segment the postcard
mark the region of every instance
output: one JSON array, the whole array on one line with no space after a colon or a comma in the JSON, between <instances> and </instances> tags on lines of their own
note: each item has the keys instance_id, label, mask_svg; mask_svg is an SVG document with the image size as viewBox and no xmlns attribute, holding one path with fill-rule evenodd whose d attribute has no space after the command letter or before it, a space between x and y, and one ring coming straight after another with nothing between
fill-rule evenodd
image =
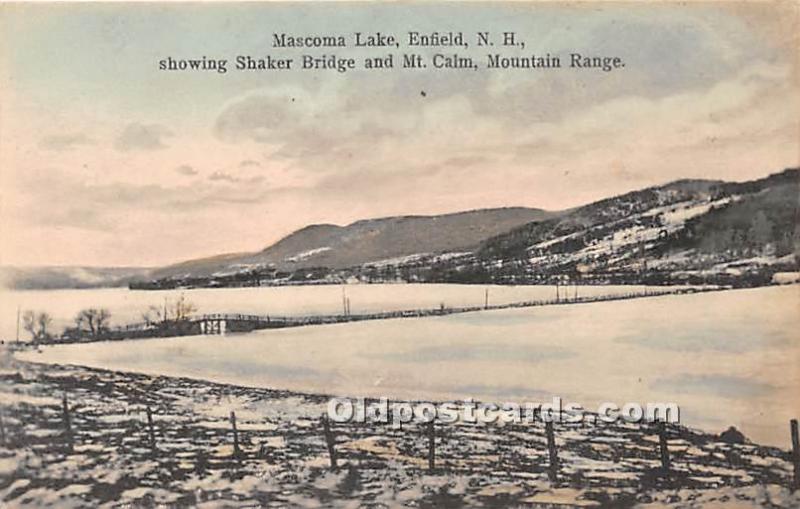
<instances>
[{"instance_id":1,"label":"postcard","mask_svg":"<svg viewBox=\"0 0 800 509\"><path fill-rule=\"evenodd\" d=\"M0 504L4 507L337 507L399 508L502 507L800 507L800 228L800 9L796 2L68 2L0 3Z\"/></svg>"}]
</instances>

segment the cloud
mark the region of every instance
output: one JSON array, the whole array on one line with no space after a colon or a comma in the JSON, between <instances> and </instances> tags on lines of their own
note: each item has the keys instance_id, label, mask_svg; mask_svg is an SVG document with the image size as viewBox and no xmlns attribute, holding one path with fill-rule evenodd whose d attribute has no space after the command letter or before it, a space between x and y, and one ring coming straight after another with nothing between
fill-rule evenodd
<instances>
[{"instance_id":1,"label":"cloud","mask_svg":"<svg viewBox=\"0 0 800 509\"><path fill-rule=\"evenodd\" d=\"M214 171L208 178L209 180L217 182L222 181L232 183L236 183L240 181L239 178L222 171Z\"/></svg>"},{"instance_id":2,"label":"cloud","mask_svg":"<svg viewBox=\"0 0 800 509\"><path fill-rule=\"evenodd\" d=\"M230 101L216 119L213 131L220 140L228 142L254 141L262 144L272 151L272 155L288 159L327 160L328 164L318 166L306 165L307 169L331 168L338 158L358 158L373 149L377 143L409 132L419 120L422 109L391 105L395 103L390 93L384 94L385 104L376 104L382 101L363 101L357 97L359 87L345 88L345 84L340 83L309 92L299 87L282 87L245 94Z\"/></svg>"},{"instance_id":3,"label":"cloud","mask_svg":"<svg viewBox=\"0 0 800 509\"><path fill-rule=\"evenodd\" d=\"M94 208L89 204L74 203L69 206L58 208L52 211L46 218L40 217L41 224L74 228L91 231L96 231L109 232L114 231L116 225L109 215L100 210Z\"/></svg>"},{"instance_id":4,"label":"cloud","mask_svg":"<svg viewBox=\"0 0 800 509\"><path fill-rule=\"evenodd\" d=\"M234 142L250 139L267 144L284 145L294 140L300 130L307 127L314 116L320 129L326 129L327 115L323 117L322 104L319 97L312 97L302 90L285 87L239 97L230 102L216 120L213 128L216 135L224 141ZM298 102L297 96L308 96Z\"/></svg>"},{"instance_id":5,"label":"cloud","mask_svg":"<svg viewBox=\"0 0 800 509\"><path fill-rule=\"evenodd\" d=\"M743 178L756 177L762 167L780 167L797 127L796 112L797 99L792 96L788 66L754 61L726 78L708 85L696 82L684 90L661 90L651 95L632 93L620 96L578 97L580 106L521 121L506 109L523 98L533 105L546 105L557 91L532 85L485 91L489 96L478 102L469 93L431 94L421 100L417 93L400 102L381 95L387 92L379 89L367 100L356 100L357 88L335 87L306 90L291 88L254 92L232 99L218 115L213 132L223 143L261 143L267 158L307 177L304 185L315 199L333 190L355 202L395 204L394 210L381 209L380 214L406 212L419 205L428 213L474 207L526 205L555 209L579 205L614 194L679 178L709 176L709 164L715 165L714 176ZM763 160L759 165L750 164L757 156ZM602 76L591 79L603 83Z\"/></svg>"},{"instance_id":6,"label":"cloud","mask_svg":"<svg viewBox=\"0 0 800 509\"><path fill-rule=\"evenodd\" d=\"M199 172L191 166L189 165L182 165L175 168L176 172L182 175L189 176L193 176L198 174Z\"/></svg>"},{"instance_id":7,"label":"cloud","mask_svg":"<svg viewBox=\"0 0 800 509\"><path fill-rule=\"evenodd\" d=\"M244 176L240 176L234 175L225 171L216 171L207 177L209 181L216 182L226 182L232 184L247 184L251 185L260 184L266 181L266 177L262 175ZM251 187L250 190L255 189Z\"/></svg>"},{"instance_id":8,"label":"cloud","mask_svg":"<svg viewBox=\"0 0 800 509\"><path fill-rule=\"evenodd\" d=\"M478 122L470 103L462 96L453 96L435 100L428 99L424 107L393 106L394 101L360 101L353 97L354 90L332 88L309 92L298 89L284 88L253 93L233 99L217 117L213 131L221 141L229 143L253 142L262 144L272 160L281 162L301 172L321 178L333 176L353 180L367 174L370 180L380 182L384 177L393 180L399 174L424 166L431 167L446 159L464 162L471 160L479 149L480 137L493 122ZM474 127L467 132L463 123L457 130L457 140L448 141L445 125L465 120ZM433 145L437 140L449 148L447 152ZM455 118L450 114L466 112L467 119Z\"/></svg>"},{"instance_id":9,"label":"cloud","mask_svg":"<svg viewBox=\"0 0 800 509\"><path fill-rule=\"evenodd\" d=\"M764 396L773 392L777 389L773 385L753 380L749 378L725 375L694 375L687 372L676 376L660 378L651 383L651 389L662 391L668 390L678 394L706 394L731 399L743 399Z\"/></svg>"},{"instance_id":10,"label":"cloud","mask_svg":"<svg viewBox=\"0 0 800 509\"><path fill-rule=\"evenodd\" d=\"M244 180L248 184L240 186L237 193L221 195L200 181L193 179L191 185L169 185L113 181L104 183L62 170L51 168L28 171L21 176L19 189L32 199L17 212L30 224L47 227L65 227L79 230L120 232L120 223L144 211L168 217L183 213L193 214L221 207L262 204L274 191L256 185L262 177ZM221 178L233 182L240 180L228 176ZM37 204L48 203L47 208Z\"/></svg>"},{"instance_id":11,"label":"cloud","mask_svg":"<svg viewBox=\"0 0 800 509\"><path fill-rule=\"evenodd\" d=\"M149 151L162 149L167 147L162 139L172 136L172 132L164 126L159 124L151 124L131 123L126 126L116 140L114 145L117 150L122 151L136 151L138 150Z\"/></svg>"},{"instance_id":12,"label":"cloud","mask_svg":"<svg viewBox=\"0 0 800 509\"><path fill-rule=\"evenodd\" d=\"M244 160L239 163L239 166L243 168L250 167L260 167L261 165L262 164L257 161L253 160Z\"/></svg>"},{"instance_id":13,"label":"cloud","mask_svg":"<svg viewBox=\"0 0 800 509\"><path fill-rule=\"evenodd\" d=\"M39 142L40 147L47 150L60 151L69 150L77 146L93 144L95 142L85 134L81 133L71 134L51 135L43 137Z\"/></svg>"}]
</instances>

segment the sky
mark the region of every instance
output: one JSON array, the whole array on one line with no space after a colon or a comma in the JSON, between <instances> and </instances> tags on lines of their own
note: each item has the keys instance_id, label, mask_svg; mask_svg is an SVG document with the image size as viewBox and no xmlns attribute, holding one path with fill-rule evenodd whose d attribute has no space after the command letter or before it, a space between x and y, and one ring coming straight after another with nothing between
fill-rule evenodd
<instances>
[{"instance_id":1,"label":"sky","mask_svg":"<svg viewBox=\"0 0 800 509\"><path fill-rule=\"evenodd\" d=\"M793 3L727 3L705 4L365 4L0 4L0 265L156 266L220 253L258 250L311 223L346 224L364 218L412 214L434 214L489 207L526 206L557 210L680 178L748 180L797 165L800 158L800 79L798 75L798 8ZM469 40L478 31L515 31L527 45L513 55L578 53L621 57L626 67L610 72L595 70L427 70L244 72L163 72L157 62L165 58L299 56L304 50L272 48L272 33L342 35L379 30L402 38L407 31L464 31ZM311 52L359 58L387 51L328 47ZM486 50L474 47L460 52L483 60Z\"/></svg>"}]
</instances>

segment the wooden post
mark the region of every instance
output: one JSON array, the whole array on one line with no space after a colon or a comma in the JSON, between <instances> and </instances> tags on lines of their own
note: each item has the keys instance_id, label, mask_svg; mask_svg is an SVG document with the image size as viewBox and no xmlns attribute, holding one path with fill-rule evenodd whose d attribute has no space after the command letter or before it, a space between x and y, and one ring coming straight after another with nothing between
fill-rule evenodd
<instances>
[{"instance_id":1,"label":"wooden post","mask_svg":"<svg viewBox=\"0 0 800 509\"><path fill-rule=\"evenodd\" d=\"M553 423L552 421L546 421L545 425L549 460L549 464L548 475L551 482L555 482L557 480L558 466L558 460L557 451L554 434Z\"/></svg>"},{"instance_id":2,"label":"wooden post","mask_svg":"<svg viewBox=\"0 0 800 509\"><path fill-rule=\"evenodd\" d=\"M146 408L147 420L148 424L149 434L150 447L155 450L156 446L154 427L151 409L148 405Z\"/></svg>"},{"instance_id":3,"label":"wooden post","mask_svg":"<svg viewBox=\"0 0 800 509\"><path fill-rule=\"evenodd\" d=\"M68 400L66 392L64 393L62 402L63 422L65 430L65 438L68 452L72 453L73 449L73 438Z\"/></svg>"},{"instance_id":4,"label":"wooden post","mask_svg":"<svg viewBox=\"0 0 800 509\"><path fill-rule=\"evenodd\" d=\"M485 290L485 296L484 309L488 309L489 305L489 290L487 287Z\"/></svg>"},{"instance_id":5,"label":"wooden post","mask_svg":"<svg viewBox=\"0 0 800 509\"><path fill-rule=\"evenodd\" d=\"M428 424L428 436L429 440L428 457L428 467L429 471L433 471L435 468L435 441L436 437L435 432L435 424L433 419Z\"/></svg>"},{"instance_id":6,"label":"wooden post","mask_svg":"<svg viewBox=\"0 0 800 509\"><path fill-rule=\"evenodd\" d=\"M236 425L236 419L234 411L231 411L230 415L230 419L232 427L234 443L234 457L238 460L241 456L241 452L239 446L238 435L238 431Z\"/></svg>"},{"instance_id":7,"label":"wooden post","mask_svg":"<svg viewBox=\"0 0 800 509\"><path fill-rule=\"evenodd\" d=\"M794 473L792 490L796 490L800 489L800 438L798 434L798 420L793 418L790 422L792 445L792 450L793 472Z\"/></svg>"},{"instance_id":8,"label":"wooden post","mask_svg":"<svg viewBox=\"0 0 800 509\"><path fill-rule=\"evenodd\" d=\"M330 461L331 469L337 469L337 458L335 448L335 437L330 427L327 417L323 414L322 419L323 430L329 455Z\"/></svg>"},{"instance_id":9,"label":"wooden post","mask_svg":"<svg viewBox=\"0 0 800 509\"><path fill-rule=\"evenodd\" d=\"M659 439L659 443L661 463L661 467L664 475L668 475L670 468L670 460L668 447L667 442L667 430L665 422L659 422L658 425Z\"/></svg>"},{"instance_id":10,"label":"wooden post","mask_svg":"<svg viewBox=\"0 0 800 509\"><path fill-rule=\"evenodd\" d=\"M6 443L6 433L4 423L2 410L0 410L0 445L5 445Z\"/></svg>"}]
</instances>

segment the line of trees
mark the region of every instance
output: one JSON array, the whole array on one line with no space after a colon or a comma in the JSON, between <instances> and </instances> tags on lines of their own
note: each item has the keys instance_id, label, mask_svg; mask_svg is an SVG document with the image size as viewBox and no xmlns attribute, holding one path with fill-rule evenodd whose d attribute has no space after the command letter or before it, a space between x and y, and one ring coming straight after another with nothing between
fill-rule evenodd
<instances>
[{"instance_id":1,"label":"line of trees","mask_svg":"<svg viewBox=\"0 0 800 509\"><path fill-rule=\"evenodd\" d=\"M107 308L90 308L79 311L74 320L74 327L66 328L62 335L67 337L86 338L96 339L100 338L109 331L109 321L111 314ZM22 315L22 328L30 334L31 341L35 343L42 343L51 342L54 338L52 330L53 319L50 314L45 311L26 310Z\"/></svg>"},{"instance_id":2,"label":"line of trees","mask_svg":"<svg viewBox=\"0 0 800 509\"><path fill-rule=\"evenodd\" d=\"M107 308L89 308L79 311L73 320L73 325L64 329L60 335L53 333L53 320L51 315L45 311L25 310L21 317L22 327L30 336L32 343L45 343L52 342L57 338L70 341L93 340L108 338L114 335L110 325L111 313ZM151 306L141 315L147 327L167 327L182 326L190 322L191 315L197 311L197 306L181 295L179 299L171 305L166 302L163 307Z\"/></svg>"}]
</instances>

